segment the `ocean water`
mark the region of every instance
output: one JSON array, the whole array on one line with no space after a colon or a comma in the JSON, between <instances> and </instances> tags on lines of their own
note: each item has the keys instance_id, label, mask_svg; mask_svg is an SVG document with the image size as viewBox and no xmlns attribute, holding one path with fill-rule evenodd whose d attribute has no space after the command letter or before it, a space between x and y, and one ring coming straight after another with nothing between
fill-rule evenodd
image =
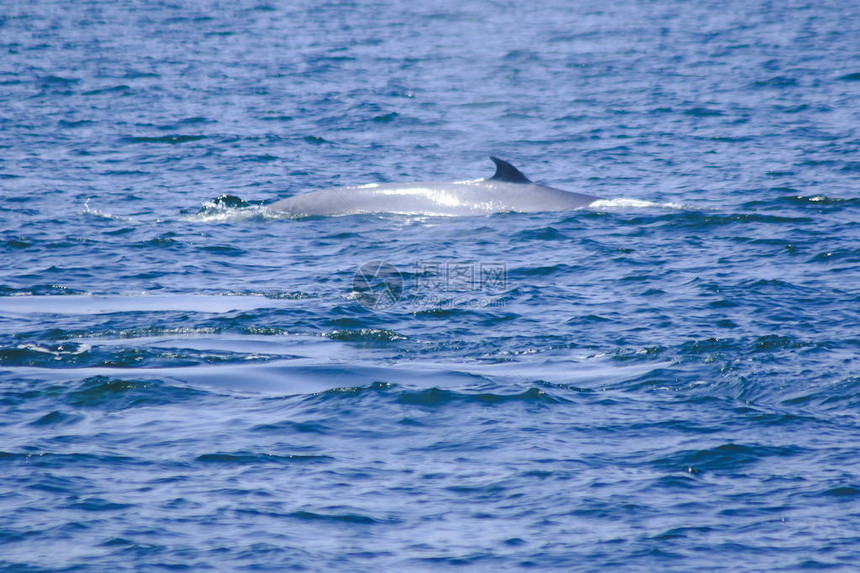
<instances>
[{"instance_id":1,"label":"ocean water","mask_svg":"<svg viewBox=\"0 0 860 573\"><path fill-rule=\"evenodd\" d=\"M850 1L760 1L336 2L102 1L6 0L0 8L0 569L14 571L319 570L791 571L805 569L855 570L860 558L860 13ZM341 184L488 177L491 154L510 160L536 181L606 199L581 211L475 217L370 215L289 219L263 206L294 193Z\"/></svg>"}]
</instances>

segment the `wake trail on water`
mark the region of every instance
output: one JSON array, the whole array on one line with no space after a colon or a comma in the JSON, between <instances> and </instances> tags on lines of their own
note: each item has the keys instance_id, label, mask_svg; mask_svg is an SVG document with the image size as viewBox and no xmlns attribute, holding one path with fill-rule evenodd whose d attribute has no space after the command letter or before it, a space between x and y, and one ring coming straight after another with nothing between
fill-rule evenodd
<instances>
[{"instance_id":1,"label":"wake trail on water","mask_svg":"<svg viewBox=\"0 0 860 573\"><path fill-rule=\"evenodd\" d=\"M84 204L84 208L80 213L83 215L95 218L119 221L137 224L142 223L142 221L134 218L120 216L105 212L97 209L93 209L89 204L90 200L87 199Z\"/></svg>"},{"instance_id":2,"label":"wake trail on water","mask_svg":"<svg viewBox=\"0 0 860 573\"><path fill-rule=\"evenodd\" d=\"M216 364L207 363L176 367L143 367L104 365L78 365L74 367L21 365L2 365L0 373L33 377L58 383L102 377L110 380L165 381L201 389L209 388L230 392L282 396L314 393L339 389L358 389L380 384L419 389L444 388L463 391L484 388L523 388L536 385L574 387L588 392L619 388L648 374L670 366L671 362L665 362L621 366L594 359L493 364L465 363L449 363L438 361L397 361L381 365L375 361L353 357L338 360L319 356L305 356L297 355L263 362L242 360ZM59 353L49 348L34 348L33 351L66 357L69 352ZM78 354L83 354L93 349L89 346L75 349Z\"/></svg>"}]
</instances>

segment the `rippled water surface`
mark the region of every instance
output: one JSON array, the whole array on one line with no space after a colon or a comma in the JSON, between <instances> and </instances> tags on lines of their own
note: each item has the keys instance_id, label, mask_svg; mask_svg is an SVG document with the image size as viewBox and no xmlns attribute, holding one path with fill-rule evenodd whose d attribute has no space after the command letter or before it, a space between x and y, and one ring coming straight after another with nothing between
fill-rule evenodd
<instances>
[{"instance_id":1,"label":"rippled water surface","mask_svg":"<svg viewBox=\"0 0 860 573\"><path fill-rule=\"evenodd\" d=\"M860 562L860 45L860 13L853 2L377 2L12 2L0 10L0 568L7 570L488 570L641 571L846 569ZM264 204L306 190L373 182L472 179L492 174L491 154L508 159L537 181L606 199L583 211L477 217L362 216L290 218L266 210Z\"/></svg>"}]
</instances>

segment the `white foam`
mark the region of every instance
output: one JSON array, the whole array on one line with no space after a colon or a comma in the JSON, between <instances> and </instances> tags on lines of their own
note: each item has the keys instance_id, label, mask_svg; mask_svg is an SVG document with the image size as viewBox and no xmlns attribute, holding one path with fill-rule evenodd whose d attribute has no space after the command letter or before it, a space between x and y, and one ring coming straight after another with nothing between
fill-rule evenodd
<instances>
[{"instance_id":1,"label":"white foam","mask_svg":"<svg viewBox=\"0 0 860 573\"><path fill-rule=\"evenodd\" d=\"M223 222L244 221L254 219L293 219L295 216L282 212L275 211L263 206L258 205L243 207L226 207L214 206L211 204L204 204L204 209L200 212L184 216L182 219L186 221L210 223L211 222Z\"/></svg>"},{"instance_id":2,"label":"white foam","mask_svg":"<svg viewBox=\"0 0 860 573\"><path fill-rule=\"evenodd\" d=\"M683 209L687 208L683 204L671 202L665 203L661 203L629 198L616 198L614 199L600 199L588 205L588 208L650 208L673 209Z\"/></svg>"}]
</instances>

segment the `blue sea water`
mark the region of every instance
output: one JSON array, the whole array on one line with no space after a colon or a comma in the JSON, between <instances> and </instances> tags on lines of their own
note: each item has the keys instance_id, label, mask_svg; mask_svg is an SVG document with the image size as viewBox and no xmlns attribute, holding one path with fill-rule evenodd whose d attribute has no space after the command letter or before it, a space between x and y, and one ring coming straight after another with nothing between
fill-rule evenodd
<instances>
[{"instance_id":1,"label":"blue sea water","mask_svg":"<svg viewBox=\"0 0 860 573\"><path fill-rule=\"evenodd\" d=\"M6 1L0 13L0 567L11 571L308 570L785 571L807 569L854 570L860 556L860 12L849 0L767 1L398 2ZM375 215L292 219L260 206L303 190L358 183L477 178L491 174L490 153L510 160L534 180L607 199L591 208L575 212L458 217ZM378 260L397 271L361 282Z\"/></svg>"}]
</instances>

